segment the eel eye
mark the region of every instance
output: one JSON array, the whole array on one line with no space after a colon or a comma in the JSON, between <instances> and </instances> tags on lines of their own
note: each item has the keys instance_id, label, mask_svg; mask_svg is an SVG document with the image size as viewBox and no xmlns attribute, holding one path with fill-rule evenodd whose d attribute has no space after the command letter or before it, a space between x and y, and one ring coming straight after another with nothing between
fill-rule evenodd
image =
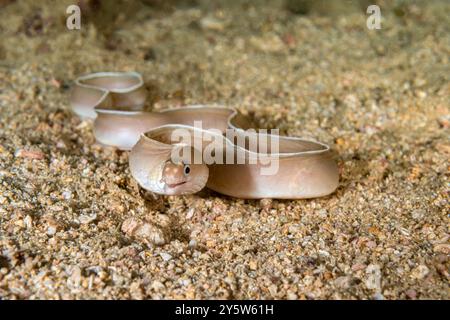
<instances>
[{"instance_id":1,"label":"eel eye","mask_svg":"<svg viewBox=\"0 0 450 320\"><path fill-rule=\"evenodd\" d=\"M191 170L189 165L184 165L184 173L185 175L189 175L189 174Z\"/></svg>"}]
</instances>

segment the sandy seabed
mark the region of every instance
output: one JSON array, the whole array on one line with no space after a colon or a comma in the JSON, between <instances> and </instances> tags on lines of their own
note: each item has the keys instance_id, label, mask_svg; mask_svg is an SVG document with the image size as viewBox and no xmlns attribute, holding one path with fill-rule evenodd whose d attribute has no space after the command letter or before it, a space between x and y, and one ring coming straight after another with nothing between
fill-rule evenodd
<instances>
[{"instance_id":1,"label":"sandy seabed","mask_svg":"<svg viewBox=\"0 0 450 320\"><path fill-rule=\"evenodd\" d=\"M449 189L450 3L446 1L375 1L382 7L382 30L368 30L364 11L332 12L312 11L303 15L281 1L181 1L169 6L158 0L102 2L100 10L88 0L82 1L84 11L81 31L69 31L65 26L66 8L72 1L0 1L0 299L145 299L211 299L449 299ZM342 174L339 189L326 198L291 201L234 199L206 190L196 195L154 198L142 191L130 176L127 153L96 145L90 121L82 121L69 110L68 93L74 79L82 73L101 71L133 71L141 72L151 93L148 105L155 109L199 103L220 103L237 108L263 128L279 128L283 134L311 137L332 145Z\"/></svg>"}]
</instances>

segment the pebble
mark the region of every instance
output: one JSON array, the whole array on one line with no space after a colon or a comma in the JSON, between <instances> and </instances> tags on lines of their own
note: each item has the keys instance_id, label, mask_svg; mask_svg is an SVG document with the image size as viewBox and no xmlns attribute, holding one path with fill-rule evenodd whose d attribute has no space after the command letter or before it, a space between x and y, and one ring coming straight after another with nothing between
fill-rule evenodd
<instances>
[{"instance_id":1,"label":"pebble","mask_svg":"<svg viewBox=\"0 0 450 320\"><path fill-rule=\"evenodd\" d=\"M54 219L52 218L46 218L47 222L47 234L50 236L52 236L62 229L62 225Z\"/></svg>"},{"instance_id":2,"label":"pebble","mask_svg":"<svg viewBox=\"0 0 450 320\"><path fill-rule=\"evenodd\" d=\"M273 205L273 200L271 199L261 199L260 202L261 207L264 211L268 211L272 209Z\"/></svg>"},{"instance_id":3,"label":"pebble","mask_svg":"<svg viewBox=\"0 0 450 320\"><path fill-rule=\"evenodd\" d=\"M420 265L413 269L413 271L411 273L412 278L419 280L420 280L426 277L429 273L430 272L428 267L425 265Z\"/></svg>"},{"instance_id":4,"label":"pebble","mask_svg":"<svg viewBox=\"0 0 450 320\"><path fill-rule=\"evenodd\" d=\"M151 287L153 289L156 291L159 291L165 289L165 285L161 282L157 280L156 280L152 282Z\"/></svg>"},{"instance_id":5,"label":"pebble","mask_svg":"<svg viewBox=\"0 0 450 320\"><path fill-rule=\"evenodd\" d=\"M72 267L72 271L70 276L68 280L68 284L71 286L76 287L80 286L82 278L82 271L80 267L75 265L75 266Z\"/></svg>"},{"instance_id":6,"label":"pebble","mask_svg":"<svg viewBox=\"0 0 450 320\"><path fill-rule=\"evenodd\" d=\"M427 97L427 93L425 91L421 90L417 90L415 93L418 98L423 99Z\"/></svg>"},{"instance_id":7,"label":"pebble","mask_svg":"<svg viewBox=\"0 0 450 320\"><path fill-rule=\"evenodd\" d=\"M45 158L45 154L39 151L32 151L23 149L19 149L14 153L15 157L25 158L32 159L41 160Z\"/></svg>"},{"instance_id":8,"label":"pebble","mask_svg":"<svg viewBox=\"0 0 450 320\"><path fill-rule=\"evenodd\" d=\"M447 129L450 127L450 115L444 115L446 116L442 116L438 118L438 122L441 127Z\"/></svg>"},{"instance_id":9,"label":"pebble","mask_svg":"<svg viewBox=\"0 0 450 320\"><path fill-rule=\"evenodd\" d=\"M413 300L417 298L417 294L416 290L412 289L407 289L409 290L405 291L405 294L408 298Z\"/></svg>"},{"instance_id":10,"label":"pebble","mask_svg":"<svg viewBox=\"0 0 450 320\"><path fill-rule=\"evenodd\" d=\"M24 223L27 229L31 229L33 225L33 220L31 216L29 215L27 215L24 219Z\"/></svg>"},{"instance_id":11,"label":"pebble","mask_svg":"<svg viewBox=\"0 0 450 320\"><path fill-rule=\"evenodd\" d=\"M361 263L357 263L353 265L352 264L351 270L352 268L352 271L356 272L362 270L364 270L366 267L366 265Z\"/></svg>"},{"instance_id":12,"label":"pebble","mask_svg":"<svg viewBox=\"0 0 450 320\"><path fill-rule=\"evenodd\" d=\"M337 278L334 281L335 286L341 289L349 289L351 285L351 277L349 276L341 276Z\"/></svg>"},{"instance_id":13,"label":"pebble","mask_svg":"<svg viewBox=\"0 0 450 320\"><path fill-rule=\"evenodd\" d=\"M292 300L296 300L298 299L298 295L290 291L288 292L287 293L287 299Z\"/></svg>"},{"instance_id":14,"label":"pebble","mask_svg":"<svg viewBox=\"0 0 450 320\"><path fill-rule=\"evenodd\" d=\"M49 226L47 229L47 234L50 236L54 235L55 233L56 235L57 229L55 226Z\"/></svg>"},{"instance_id":15,"label":"pebble","mask_svg":"<svg viewBox=\"0 0 450 320\"><path fill-rule=\"evenodd\" d=\"M126 234L130 236L134 235L134 231L138 228L139 224L139 223L136 219L132 218L127 218L122 224L121 230Z\"/></svg>"},{"instance_id":16,"label":"pebble","mask_svg":"<svg viewBox=\"0 0 450 320\"><path fill-rule=\"evenodd\" d=\"M189 247L194 248L197 246L197 240L193 239L192 238L189 242Z\"/></svg>"},{"instance_id":17,"label":"pebble","mask_svg":"<svg viewBox=\"0 0 450 320\"><path fill-rule=\"evenodd\" d=\"M63 195L64 199L68 200L72 198L72 192L69 190L64 191L62 193L62 197Z\"/></svg>"},{"instance_id":18,"label":"pebble","mask_svg":"<svg viewBox=\"0 0 450 320\"><path fill-rule=\"evenodd\" d=\"M191 284L191 280L189 279L180 279L180 284L183 286L187 286Z\"/></svg>"},{"instance_id":19,"label":"pebble","mask_svg":"<svg viewBox=\"0 0 450 320\"><path fill-rule=\"evenodd\" d=\"M411 215L413 219L418 220L422 220L425 215L425 210L423 209L416 209L412 211Z\"/></svg>"},{"instance_id":20,"label":"pebble","mask_svg":"<svg viewBox=\"0 0 450 320\"><path fill-rule=\"evenodd\" d=\"M366 277L365 284L368 289L375 290L378 292L382 291L381 290L381 269L379 265L375 264L371 264L367 266L366 271Z\"/></svg>"},{"instance_id":21,"label":"pebble","mask_svg":"<svg viewBox=\"0 0 450 320\"><path fill-rule=\"evenodd\" d=\"M285 50L286 46L282 40L277 36L275 35L271 35L273 36L265 36L264 38L256 37L254 36L250 38L250 44L254 46L257 49L263 52L273 53L280 52Z\"/></svg>"},{"instance_id":22,"label":"pebble","mask_svg":"<svg viewBox=\"0 0 450 320\"><path fill-rule=\"evenodd\" d=\"M195 208L190 208L187 213L186 215L186 219L188 219L188 220L192 218L195 212Z\"/></svg>"},{"instance_id":23,"label":"pebble","mask_svg":"<svg viewBox=\"0 0 450 320\"><path fill-rule=\"evenodd\" d=\"M205 30L222 31L225 29L225 25L224 22L212 17L205 17L200 20L200 27Z\"/></svg>"},{"instance_id":24,"label":"pebble","mask_svg":"<svg viewBox=\"0 0 450 320\"><path fill-rule=\"evenodd\" d=\"M78 217L78 219L81 224L88 224L93 221L96 220L97 216L97 215L95 212L89 215L83 214Z\"/></svg>"},{"instance_id":25,"label":"pebble","mask_svg":"<svg viewBox=\"0 0 450 320\"><path fill-rule=\"evenodd\" d=\"M385 300L384 296L379 292L378 292L374 294L373 299L376 300Z\"/></svg>"},{"instance_id":26,"label":"pebble","mask_svg":"<svg viewBox=\"0 0 450 320\"><path fill-rule=\"evenodd\" d=\"M137 220L133 218L130 218L125 220L122 224L122 231L130 236L134 236L141 239L146 241L155 245L162 245L166 243L166 239L165 235L161 229L147 222L142 222Z\"/></svg>"},{"instance_id":27,"label":"pebble","mask_svg":"<svg viewBox=\"0 0 450 320\"><path fill-rule=\"evenodd\" d=\"M258 264L256 260L251 260L249 263L249 268L252 270L257 270L258 266Z\"/></svg>"},{"instance_id":28,"label":"pebble","mask_svg":"<svg viewBox=\"0 0 450 320\"><path fill-rule=\"evenodd\" d=\"M167 253L163 252L161 253L160 254L161 258L165 261L168 261L172 259L172 255L171 255Z\"/></svg>"}]
</instances>

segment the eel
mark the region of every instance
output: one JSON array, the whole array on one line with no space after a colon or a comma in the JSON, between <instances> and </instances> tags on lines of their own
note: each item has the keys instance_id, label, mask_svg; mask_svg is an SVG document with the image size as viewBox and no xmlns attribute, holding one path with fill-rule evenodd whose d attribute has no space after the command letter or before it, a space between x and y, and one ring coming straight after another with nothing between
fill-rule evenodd
<instances>
[{"instance_id":1,"label":"eel","mask_svg":"<svg viewBox=\"0 0 450 320\"><path fill-rule=\"evenodd\" d=\"M74 112L82 118L94 119L94 135L100 144L111 146L130 151L129 160L131 174L141 187L157 194L168 195L183 195L195 193L206 187L222 194L238 198L251 199L273 198L278 199L301 199L327 196L335 191L339 184L339 175L338 168L329 146L317 141L296 137L282 136L266 130L254 130L250 121L233 108L215 105L195 105L165 109L160 111L147 111L145 105L147 94L142 76L135 72L100 72L78 77L73 87L70 100Z\"/></svg>"}]
</instances>

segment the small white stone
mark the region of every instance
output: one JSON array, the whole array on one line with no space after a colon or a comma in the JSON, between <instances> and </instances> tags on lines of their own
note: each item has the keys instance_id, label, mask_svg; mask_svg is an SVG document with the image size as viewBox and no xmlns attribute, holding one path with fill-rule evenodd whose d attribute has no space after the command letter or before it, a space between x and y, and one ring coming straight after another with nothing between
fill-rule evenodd
<instances>
[{"instance_id":1,"label":"small white stone","mask_svg":"<svg viewBox=\"0 0 450 320\"><path fill-rule=\"evenodd\" d=\"M24 223L27 229L31 229L32 227L32 217L29 215L27 215L24 219Z\"/></svg>"},{"instance_id":2,"label":"small white stone","mask_svg":"<svg viewBox=\"0 0 450 320\"><path fill-rule=\"evenodd\" d=\"M189 248L190 247L192 248L197 246L197 241L195 239L191 239L189 242L188 246L189 244Z\"/></svg>"},{"instance_id":3,"label":"small white stone","mask_svg":"<svg viewBox=\"0 0 450 320\"><path fill-rule=\"evenodd\" d=\"M379 265L375 264L370 264L366 269L366 273L367 277L365 281L366 287L369 289L375 290L378 292L382 291L381 290L381 269Z\"/></svg>"},{"instance_id":4,"label":"small white stone","mask_svg":"<svg viewBox=\"0 0 450 320\"><path fill-rule=\"evenodd\" d=\"M49 226L47 229L47 234L50 236L54 235L55 233L56 235L57 228L54 226Z\"/></svg>"},{"instance_id":5,"label":"small white stone","mask_svg":"<svg viewBox=\"0 0 450 320\"><path fill-rule=\"evenodd\" d=\"M64 199L68 200L72 198L72 192L69 190L62 192L62 194L64 198Z\"/></svg>"},{"instance_id":6,"label":"small white stone","mask_svg":"<svg viewBox=\"0 0 450 320\"><path fill-rule=\"evenodd\" d=\"M73 266L71 271L70 276L67 280L68 285L73 287L77 287L80 285L82 277L82 271L80 267L78 266Z\"/></svg>"},{"instance_id":7,"label":"small white stone","mask_svg":"<svg viewBox=\"0 0 450 320\"><path fill-rule=\"evenodd\" d=\"M159 291L160 290L165 289L165 285L161 282L157 280L156 280L151 284L151 288L155 290L155 291Z\"/></svg>"},{"instance_id":8,"label":"small white stone","mask_svg":"<svg viewBox=\"0 0 450 320\"><path fill-rule=\"evenodd\" d=\"M297 294L294 293L290 291L288 291L287 294L287 299L292 300L297 300L298 298Z\"/></svg>"},{"instance_id":9,"label":"small white stone","mask_svg":"<svg viewBox=\"0 0 450 320\"><path fill-rule=\"evenodd\" d=\"M330 253L324 250L318 250L318 254L321 256L326 258L330 256Z\"/></svg>"},{"instance_id":10,"label":"small white stone","mask_svg":"<svg viewBox=\"0 0 450 320\"><path fill-rule=\"evenodd\" d=\"M187 286L191 284L191 280L189 279L182 279L181 278L180 283L182 286Z\"/></svg>"},{"instance_id":11,"label":"small white stone","mask_svg":"<svg viewBox=\"0 0 450 320\"><path fill-rule=\"evenodd\" d=\"M93 221L97 218L97 214L95 213L91 213L93 214L87 215L83 214L78 217L79 222L82 224L87 224Z\"/></svg>"},{"instance_id":12,"label":"small white stone","mask_svg":"<svg viewBox=\"0 0 450 320\"><path fill-rule=\"evenodd\" d=\"M373 299L378 300L383 300L385 299L383 295L379 292L378 292L374 294Z\"/></svg>"},{"instance_id":13,"label":"small white stone","mask_svg":"<svg viewBox=\"0 0 450 320\"><path fill-rule=\"evenodd\" d=\"M191 219L193 216L195 212L195 209L194 208L190 208L187 213L186 215L186 219Z\"/></svg>"},{"instance_id":14,"label":"small white stone","mask_svg":"<svg viewBox=\"0 0 450 320\"><path fill-rule=\"evenodd\" d=\"M205 17L200 20L200 24L201 28L208 30L220 31L224 30L225 26L225 25L222 21L215 19L217 18L209 17Z\"/></svg>"},{"instance_id":15,"label":"small white stone","mask_svg":"<svg viewBox=\"0 0 450 320\"><path fill-rule=\"evenodd\" d=\"M416 209L414 210L413 210L411 214L413 219L418 220L422 219L425 215L425 211L422 209Z\"/></svg>"},{"instance_id":16,"label":"small white stone","mask_svg":"<svg viewBox=\"0 0 450 320\"><path fill-rule=\"evenodd\" d=\"M139 222L136 222L136 226L131 230L131 234L133 234L137 237L139 237L145 239L150 242L156 245L161 245L165 243L166 241L164 234L161 229L149 223L140 224ZM125 226L123 224L122 229L123 230Z\"/></svg>"},{"instance_id":17,"label":"small white stone","mask_svg":"<svg viewBox=\"0 0 450 320\"><path fill-rule=\"evenodd\" d=\"M172 256L170 254L163 252L164 253L160 253L161 258L165 261L168 261L172 259Z\"/></svg>"},{"instance_id":18,"label":"small white stone","mask_svg":"<svg viewBox=\"0 0 450 320\"><path fill-rule=\"evenodd\" d=\"M419 265L412 271L411 276L415 279L421 280L427 276L429 272L429 268L425 265Z\"/></svg>"},{"instance_id":19,"label":"small white stone","mask_svg":"<svg viewBox=\"0 0 450 320\"><path fill-rule=\"evenodd\" d=\"M350 288L351 284L351 277L349 276L343 276L336 278L334 281L335 286L341 289L346 289Z\"/></svg>"},{"instance_id":20,"label":"small white stone","mask_svg":"<svg viewBox=\"0 0 450 320\"><path fill-rule=\"evenodd\" d=\"M317 216L321 218L325 218L323 219L327 218L328 214L327 210L325 209L321 209L317 211Z\"/></svg>"}]
</instances>

